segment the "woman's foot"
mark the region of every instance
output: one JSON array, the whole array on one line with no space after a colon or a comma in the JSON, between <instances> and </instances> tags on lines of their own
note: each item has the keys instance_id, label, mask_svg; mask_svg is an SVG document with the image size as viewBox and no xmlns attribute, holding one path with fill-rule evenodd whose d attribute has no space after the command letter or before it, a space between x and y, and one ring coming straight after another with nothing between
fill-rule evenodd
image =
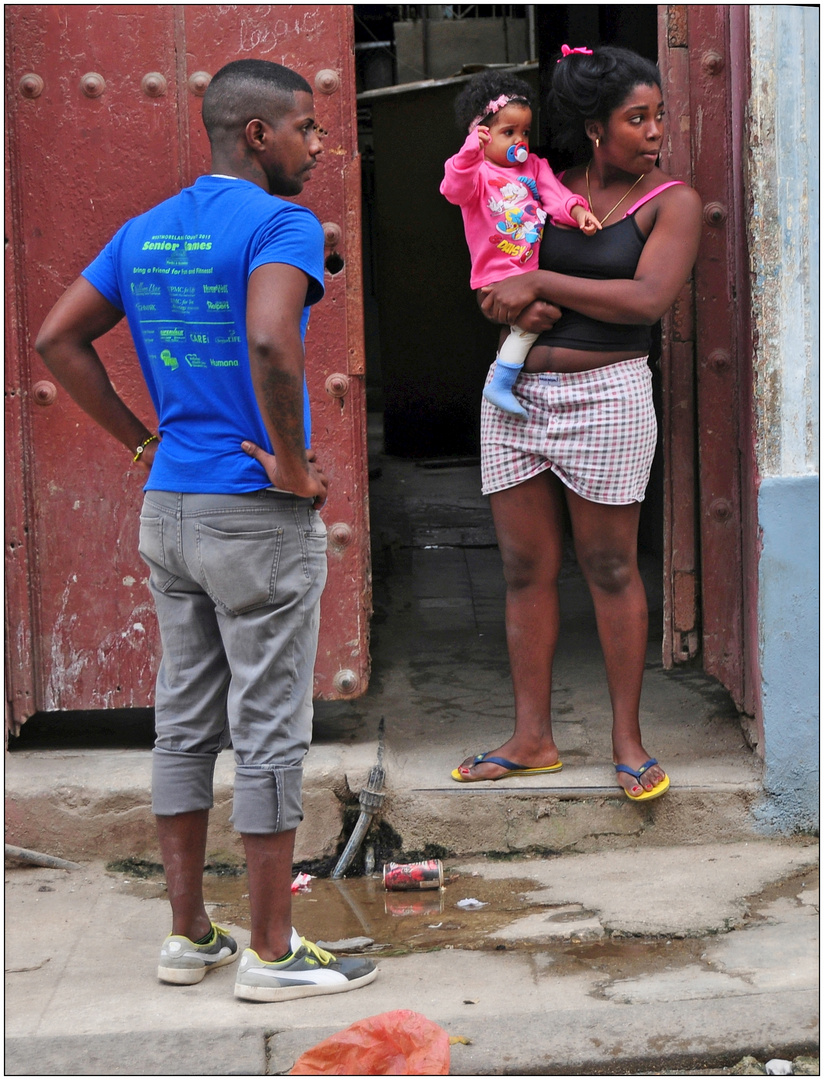
<instances>
[{"instance_id":1,"label":"woman's foot","mask_svg":"<svg viewBox=\"0 0 824 1080\"><path fill-rule=\"evenodd\" d=\"M640 747L615 755L614 764L627 767L640 775L636 776L629 772L622 771L616 771L616 778L618 785L624 789L631 798L641 798L669 780L665 770ZM658 793L663 794L664 789Z\"/></svg>"},{"instance_id":2,"label":"woman's foot","mask_svg":"<svg viewBox=\"0 0 824 1080\"><path fill-rule=\"evenodd\" d=\"M483 756L504 759L525 769L547 769L559 767L559 752L557 746L552 742L533 748L521 743L510 740L498 749L486 752ZM500 779L510 774L512 770L490 761L477 762L474 755L464 760L455 771L464 782Z\"/></svg>"}]
</instances>

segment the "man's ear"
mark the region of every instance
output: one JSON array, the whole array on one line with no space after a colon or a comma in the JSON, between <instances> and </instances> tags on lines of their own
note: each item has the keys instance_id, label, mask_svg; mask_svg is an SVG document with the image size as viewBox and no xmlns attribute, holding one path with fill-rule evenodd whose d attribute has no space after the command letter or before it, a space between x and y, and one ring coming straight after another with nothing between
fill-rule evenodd
<instances>
[{"instance_id":1,"label":"man's ear","mask_svg":"<svg viewBox=\"0 0 824 1080\"><path fill-rule=\"evenodd\" d=\"M245 136L247 144L252 150L259 151L264 149L266 138L266 130L267 126L264 121L258 118L254 118L248 122L245 128Z\"/></svg>"}]
</instances>

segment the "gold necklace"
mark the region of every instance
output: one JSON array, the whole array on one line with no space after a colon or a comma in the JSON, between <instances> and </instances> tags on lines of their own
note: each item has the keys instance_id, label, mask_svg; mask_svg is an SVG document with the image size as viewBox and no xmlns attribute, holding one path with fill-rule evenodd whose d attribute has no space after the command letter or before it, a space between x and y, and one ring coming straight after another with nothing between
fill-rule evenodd
<instances>
[{"instance_id":1,"label":"gold necklace","mask_svg":"<svg viewBox=\"0 0 824 1080\"><path fill-rule=\"evenodd\" d=\"M625 193L605 216L600 219L602 226L617 208L627 197L643 178L645 174L641 174ZM590 211L594 213L590 191L590 184L589 173L591 162L586 166L586 177L587 195Z\"/></svg>"}]
</instances>

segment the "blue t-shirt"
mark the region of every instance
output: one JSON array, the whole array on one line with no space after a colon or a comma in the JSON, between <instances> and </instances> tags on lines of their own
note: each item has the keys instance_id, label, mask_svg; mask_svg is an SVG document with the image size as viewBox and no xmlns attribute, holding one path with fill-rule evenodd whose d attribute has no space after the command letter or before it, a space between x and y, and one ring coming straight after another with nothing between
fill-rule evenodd
<instances>
[{"instance_id":1,"label":"blue t-shirt","mask_svg":"<svg viewBox=\"0 0 824 1080\"><path fill-rule=\"evenodd\" d=\"M310 277L300 333L304 336L310 307L323 296L324 244L322 225L310 210L272 196L248 180L203 175L191 187L126 223L82 274L110 303L125 312L146 383L159 419L160 442L145 489L206 493L242 493L270 486L263 466L240 450L242 440L251 440L271 453L273 449L261 417L250 374L246 329L247 280L252 271L263 264L282 263L298 267ZM309 401L304 380L304 424L307 448L310 444Z\"/></svg>"}]
</instances>

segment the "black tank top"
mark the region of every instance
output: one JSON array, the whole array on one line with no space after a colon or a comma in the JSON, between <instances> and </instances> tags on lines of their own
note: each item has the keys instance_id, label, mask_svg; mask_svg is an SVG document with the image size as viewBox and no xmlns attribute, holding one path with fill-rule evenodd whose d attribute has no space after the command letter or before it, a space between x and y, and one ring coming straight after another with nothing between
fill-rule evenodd
<instances>
[{"instance_id":1,"label":"black tank top","mask_svg":"<svg viewBox=\"0 0 824 1080\"><path fill-rule=\"evenodd\" d=\"M633 278L646 240L635 221L634 213L659 192L675 183L671 181L649 193L630 208L624 218L589 237L578 230L562 228L546 223L539 252L539 268L582 278L606 280ZM551 330L542 332L533 346L554 346L583 351L604 352L636 351L639 356L647 354L651 347L652 327L647 325L615 324L597 320L564 307L561 317Z\"/></svg>"}]
</instances>

